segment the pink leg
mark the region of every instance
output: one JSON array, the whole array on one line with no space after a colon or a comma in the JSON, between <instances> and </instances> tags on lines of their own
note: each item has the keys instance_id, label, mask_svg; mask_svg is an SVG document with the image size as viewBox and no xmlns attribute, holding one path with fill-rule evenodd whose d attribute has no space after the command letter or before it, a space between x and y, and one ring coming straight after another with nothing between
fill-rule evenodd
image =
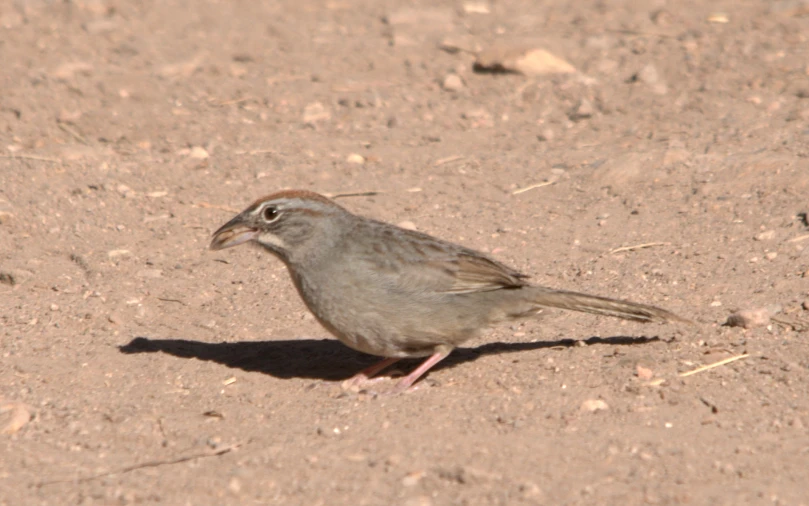
<instances>
[{"instance_id":1,"label":"pink leg","mask_svg":"<svg viewBox=\"0 0 809 506\"><path fill-rule=\"evenodd\" d=\"M395 387L392 393L402 393L406 391L423 375L436 364L448 356L450 352L448 351L444 351L440 352L437 352L432 355L408 375L400 380Z\"/></svg>"},{"instance_id":2,"label":"pink leg","mask_svg":"<svg viewBox=\"0 0 809 506\"><path fill-rule=\"evenodd\" d=\"M341 385L343 389L350 390L364 387L373 382L372 378L391 365L402 359L399 358L389 357L365 369L364 369L354 376L344 381Z\"/></svg>"}]
</instances>

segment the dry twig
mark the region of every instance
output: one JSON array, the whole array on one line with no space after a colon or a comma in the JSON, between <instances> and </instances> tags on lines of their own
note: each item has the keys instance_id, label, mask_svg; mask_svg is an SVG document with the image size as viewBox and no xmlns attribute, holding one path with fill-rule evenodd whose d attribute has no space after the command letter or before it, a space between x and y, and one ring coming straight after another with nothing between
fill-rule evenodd
<instances>
[{"instance_id":1,"label":"dry twig","mask_svg":"<svg viewBox=\"0 0 809 506\"><path fill-rule=\"evenodd\" d=\"M652 242L650 243L646 243L637 245L627 246L616 248L610 251L611 255L619 252L628 251L632 251L640 249L649 248L651 247L671 244L667 242Z\"/></svg>"},{"instance_id":2,"label":"dry twig","mask_svg":"<svg viewBox=\"0 0 809 506\"><path fill-rule=\"evenodd\" d=\"M334 199L353 197L357 197L376 196L385 192L379 191L367 191L365 192L344 193L332 194L324 194L328 197Z\"/></svg>"},{"instance_id":3,"label":"dry twig","mask_svg":"<svg viewBox=\"0 0 809 506\"><path fill-rule=\"evenodd\" d=\"M466 157L462 155L453 155L436 160L433 164L434 168L445 164L464 159Z\"/></svg>"},{"instance_id":4,"label":"dry twig","mask_svg":"<svg viewBox=\"0 0 809 506\"><path fill-rule=\"evenodd\" d=\"M679 374L680 377L685 377L718 367L735 361L749 357L750 355L746 353L745 353L731 357L709 364L702 366L690 371L684 372Z\"/></svg>"},{"instance_id":5,"label":"dry twig","mask_svg":"<svg viewBox=\"0 0 809 506\"><path fill-rule=\"evenodd\" d=\"M57 122L57 126L62 130L74 137L77 141L83 144L88 144L87 140L77 131L66 124L61 122Z\"/></svg>"},{"instance_id":6,"label":"dry twig","mask_svg":"<svg viewBox=\"0 0 809 506\"><path fill-rule=\"evenodd\" d=\"M535 184L522 188L516 190L512 192L512 195L516 195L538 188L551 185L557 181L546 181L544 182Z\"/></svg>"},{"instance_id":7,"label":"dry twig","mask_svg":"<svg viewBox=\"0 0 809 506\"><path fill-rule=\"evenodd\" d=\"M65 479L45 481L36 484L37 488L47 485L63 483L78 483L90 481L110 476L128 473L136 470L167 465L171 465L198 459L219 456L226 454L246 444L246 442L240 442L220 449L192 454L171 459L146 461L142 463L129 466L120 469L74 479Z\"/></svg>"},{"instance_id":8,"label":"dry twig","mask_svg":"<svg viewBox=\"0 0 809 506\"><path fill-rule=\"evenodd\" d=\"M61 159L36 155L26 154L13 154L9 155L0 155L0 158L19 159L27 159L31 160L44 161L61 164L63 163Z\"/></svg>"},{"instance_id":9,"label":"dry twig","mask_svg":"<svg viewBox=\"0 0 809 506\"><path fill-rule=\"evenodd\" d=\"M809 239L809 234L805 235L804 235L793 238L786 241L790 243L802 241L808 239Z\"/></svg>"}]
</instances>

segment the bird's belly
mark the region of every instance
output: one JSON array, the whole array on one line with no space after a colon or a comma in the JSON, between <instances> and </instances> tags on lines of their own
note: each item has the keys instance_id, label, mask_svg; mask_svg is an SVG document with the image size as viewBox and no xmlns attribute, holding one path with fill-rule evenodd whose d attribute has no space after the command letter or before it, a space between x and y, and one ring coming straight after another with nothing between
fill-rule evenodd
<instances>
[{"instance_id":1,"label":"bird's belly","mask_svg":"<svg viewBox=\"0 0 809 506\"><path fill-rule=\"evenodd\" d=\"M303 300L320 323L343 343L356 350L375 355L389 357L415 357L428 356L436 352L437 348L451 348L477 335L493 321L492 309L478 298L483 294L429 294L409 292L405 293L385 289L370 280L363 284L356 283L340 285L334 281L338 276L334 276L329 279L295 279L296 285ZM358 280L361 276L353 276L348 279Z\"/></svg>"}]
</instances>

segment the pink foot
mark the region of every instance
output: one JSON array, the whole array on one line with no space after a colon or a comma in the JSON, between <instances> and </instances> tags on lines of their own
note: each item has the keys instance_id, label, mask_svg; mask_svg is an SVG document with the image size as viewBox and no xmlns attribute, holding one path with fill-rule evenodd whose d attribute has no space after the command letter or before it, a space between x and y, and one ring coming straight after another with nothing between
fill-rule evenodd
<instances>
[{"instance_id":1,"label":"pink foot","mask_svg":"<svg viewBox=\"0 0 809 506\"><path fill-rule=\"evenodd\" d=\"M449 355L449 351L442 352L436 352L428 358L411 373L400 380L399 381L390 393L393 394L400 394L411 390L412 385L431 368Z\"/></svg>"},{"instance_id":2,"label":"pink foot","mask_svg":"<svg viewBox=\"0 0 809 506\"><path fill-rule=\"evenodd\" d=\"M379 362L361 371L354 376L342 382L341 386L344 390L353 391L359 391L379 381L384 378L373 378L386 368L400 360L400 358L394 358L386 358Z\"/></svg>"}]
</instances>

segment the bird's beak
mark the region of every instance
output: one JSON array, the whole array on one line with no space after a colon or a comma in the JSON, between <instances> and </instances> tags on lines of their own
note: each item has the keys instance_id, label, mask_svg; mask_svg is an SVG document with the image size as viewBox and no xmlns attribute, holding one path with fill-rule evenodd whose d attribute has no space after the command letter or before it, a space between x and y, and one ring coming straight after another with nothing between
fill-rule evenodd
<instances>
[{"instance_id":1,"label":"bird's beak","mask_svg":"<svg viewBox=\"0 0 809 506\"><path fill-rule=\"evenodd\" d=\"M245 225L241 215L238 215L218 229L213 235L209 248L212 250L221 250L239 245L254 239L258 234L258 230Z\"/></svg>"}]
</instances>

